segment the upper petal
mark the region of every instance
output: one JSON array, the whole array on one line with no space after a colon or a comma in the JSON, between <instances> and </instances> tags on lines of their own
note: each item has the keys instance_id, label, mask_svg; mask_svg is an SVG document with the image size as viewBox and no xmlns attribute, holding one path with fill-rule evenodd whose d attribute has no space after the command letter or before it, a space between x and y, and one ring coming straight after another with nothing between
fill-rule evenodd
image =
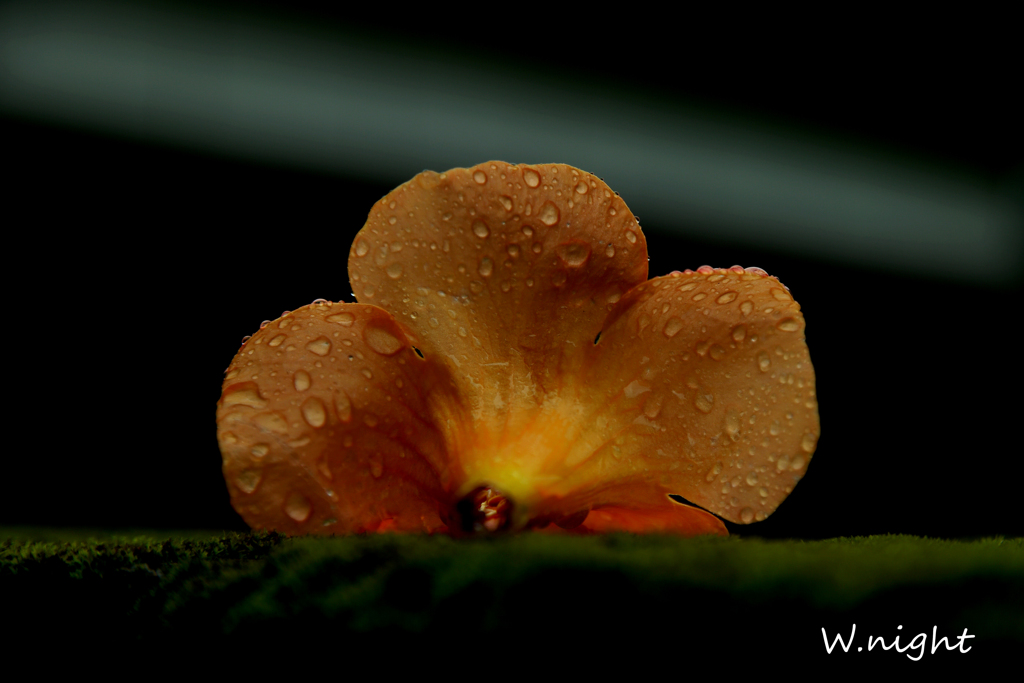
<instances>
[{"instance_id":1,"label":"upper petal","mask_svg":"<svg viewBox=\"0 0 1024 683\"><path fill-rule=\"evenodd\" d=\"M419 358L409 346L404 332L387 312L372 306L323 302L308 305L264 326L240 349L227 372L217 410L218 436L225 474L233 506L251 527L273 529L287 533L343 533L378 529L382 523L399 530L441 531L446 528L451 507L450 485L464 477L448 459L443 438L434 424L434 416L453 404L450 379Z\"/></svg>"},{"instance_id":2,"label":"upper petal","mask_svg":"<svg viewBox=\"0 0 1024 683\"><path fill-rule=\"evenodd\" d=\"M374 206L349 255L349 274L358 300L386 308L410 332L414 343L429 359L442 361L450 372L486 440L500 440L502 434L521 432L531 410L559 391L566 376L574 372L616 300L647 277L646 242L634 217L619 197L600 179L565 164L522 166L491 162L443 173L424 172L387 195Z\"/></svg>"}]
</instances>

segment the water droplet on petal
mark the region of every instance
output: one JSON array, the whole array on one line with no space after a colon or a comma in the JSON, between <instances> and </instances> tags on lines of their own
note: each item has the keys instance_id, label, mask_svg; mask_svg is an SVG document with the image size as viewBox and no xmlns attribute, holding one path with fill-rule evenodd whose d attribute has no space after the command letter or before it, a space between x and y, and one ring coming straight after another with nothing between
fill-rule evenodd
<instances>
[{"instance_id":1,"label":"water droplet on petal","mask_svg":"<svg viewBox=\"0 0 1024 683\"><path fill-rule=\"evenodd\" d=\"M740 304L740 308L743 315L749 315L753 310L754 304L750 301L746 301Z\"/></svg>"},{"instance_id":2,"label":"water droplet on petal","mask_svg":"<svg viewBox=\"0 0 1024 683\"><path fill-rule=\"evenodd\" d=\"M344 391L338 390L335 395L334 400L335 407L339 420L345 423L350 422L352 417L352 408L350 399Z\"/></svg>"},{"instance_id":3,"label":"water droplet on petal","mask_svg":"<svg viewBox=\"0 0 1024 683\"><path fill-rule=\"evenodd\" d=\"M733 442L737 441L739 437L740 425L739 415L734 411L730 411L726 416L725 431Z\"/></svg>"},{"instance_id":4,"label":"water droplet on petal","mask_svg":"<svg viewBox=\"0 0 1024 683\"><path fill-rule=\"evenodd\" d=\"M773 420L769 430L770 434L774 436L779 434L781 430L781 426L778 420Z\"/></svg>"},{"instance_id":5,"label":"water droplet on petal","mask_svg":"<svg viewBox=\"0 0 1024 683\"><path fill-rule=\"evenodd\" d=\"M725 304L729 303L733 301L738 297L738 293L733 291L729 291L719 296L715 301L719 304Z\"/></svg>"},{"instance_id":6,"label":"water droplet on petal","mask_svg":"<svg viewBox=\"0 0 1024 683\"><path fill-rule=\"evenodd\" d=\"M526 184L532 188L536 188L540 183L540 176L534 169L525 169L523 172L523 177Z\"/></svg>"},{"instance_id":7,"label":"water droplet on petal","mask_svg":"<svg viewBox=\"0 0 1024 683\"><path fill-rule=\"evenodd\" d=\"M326 418L326 412L322 401L316 397L310 397L302 404L301 411L306 422L311 426L315 428L321 427L325 424Z\"/></svg>"},{"instance_id":8,"label":"water droplet on petal","mask_svg":"<svg viewBox=\"0 0 1024 683\"><path fill-rule=\"evenodd\" d=\"M780 330L788 332L798 331L799 327L799 323L793 318L786 318L777 323L776 327Z\"/></svg>"},{"instance_id":9,"label":"water droplet on petal","mask_svg":"<svg viewBox=\"0 0 1024 683\"><path fill-rule=\"evenodd\" d=\"M493 272L493 263L491 259L485 257L481 260L478 268L478 272L485 277L489 277Z\"/></svg>"},{"instance_id":10,"label":"water droplet on petal","mask_svg":"<svg viewBox=\"0 0 1024 683\"><path fill-rule=\"evenodd\" d=\"M745 338L746 334L746 329L745 325L740 324L733 328L731 332L731 336L734 341L739 342Z\"/></svg>"},{"instance_id":11,"label":"water droplet on petal","mask_svg":"<svg viewBox=\"0 0 1024 683\"><path fill-rule=\"evenodd\" d=\"M547 201L541 208L538 214L539 219L547 226L553 226L559 221L560 215L558 208L551 202Z\"/></svg>"},{"instance_id":12,"label":"water droplet on petal","mask_svg":"<svg viewBox=\"0 0 1024 683\"><path fill-rule=\"evenodd\" d=\"M702 413L708 413L713 409L714 398L713 394L703 389L699 389L695 397L695 405Z\"/></svg>"},{"instance_id":13,"label":"water droplet on petal","mask_svg":"<svg viewBox=\"0 0 1024 683\"><path fill-rule=\"evenodd\" d=\"M568 266L574 268L582 266L587 260L591 252L590 244L580 241L572 241L556 246L556 253L559 259Z\"/></svg>"},{"instance_id":14,"label":"water droplet on petal","mask_svg":"<svg viewBox=\"0 0 1024 683\"><path fill-rule=\"evenodd\" d=\"M556 287L560 287L566 284L567 278L567 274L563 271L559 270L552 273L552 282Z\"/></svg>"},{"instance_id":15,"label":"water droplet on petal","mask_svg":"<svg viewBox=\"0 0 1024 683\"><path fill-rule=\"evenodd\" d=\"M785 291L782 289L776 288L771 290L772 295L776 300L783 301L787 301L792 300L792 297Z\"/></svg>"},{"instance_id":16,"label":"water droplet on petal","mask_svg":"<svg viewBox=\"0 0 1024 683\"><path fill-rule=\"evenodd\" d=\"M386 356L392 356L406 346L402 341L395 337L391 332L379 327L368 325L363 332L363 337L368 346L377 353Z\"/></svg>"},{"instance_id":17,"label":"water droplet on petal","mask_svg":"<svg viewBox=\"0 0 1024 683\"><path fill-rule=\"evenodd\" d=\"M815 449L818 437L812 433L805 433L802 439L801 446L804 451L811 454Z\"/></svg>"},{"instance_id":18,"label":"water droplet on petal","mask_svg":"<svg viewBox=\"0 0 1024 683\"><path fill-rule=\"evenodd\" d=\"M482 185L487 182L487 176L484 172L480 170L476 170L473 174L473 179L477 184Z\"/></svg>"},{"instance_id":19,"label":"water droplet on petal","mask_svg":"<svg viewBox=\"0 0 1024 683\"><path fill-rule=\"evenodd\" d=\"M285 434L288 432L288 426L286 420L279 414L275 412L267 412L254 417L252 421L259 428L276 433Z\"/></svg>"},{"instance_id":20,"label":"water droplet on petal","mask_svg":"<svg viewBox=\"0 0 1024 683\"><path fill-rule=\"evenodd\" d=\"M796 455L792 460L790 464L790 469L796 471L804 468L805 462L803 455Z\"/></svg>"},{"instance_id":21,"label":"water droplet on petal","mask_svg":"<svg viewBox=\"0 0 1024 683\"><path fill-rule=\"evenodd\" d=\"M718 361L722 359L726 353L724 348L717 344L713 344L708 352L712 359Z\"/></svg>"},{"instance_id":22,"label":"water droplet on petal","mask_svg":"<svg viewBox=\"0 0 1024 683\"><path fill-rule=\"evenodd\" d=\"M322 357L327 355L331 349L331 342L325 337L320 337L306 344L305 348L312 353Z\"/></svg>"},{"instance_id":23,"label":"water droplet on petal","mask_svg":"<svg viewBox=\"0 0 1024 683\"><path fill-rule=\"evenodd\" d=\"M227 406L234 405L243 405L258 409L265 408L267 404L259 392L257 385L253 382L247 382L231 387L223 396L223 405Z\"/></svg>"},{"instance_id":24,"label":"water droplet on petal","mask_svg":"<svg viewBox=\"0 0 1024 683\"><path fill-rule=\"evenodd\" d=\"M261 480L262 476L261 471L256 469L247 469L240 473L236 479L236 484L243 493L250 494L254 492Z\"/></svg>"},{"instance_id":25,"label":"water droplet on petal","mask_svg":"<svg viewBox=\"0 0 1024 683\"><path fill-rule=\"evenodd\" d=\"M625 235L627 240L632 244L635 244L637 240L636 234L632 230L627 230Z\"/></svg>"},{"instance_id":26,"label":"water droplet on petal","mask_svg":"<svg viewBox=\"0 0 1024 683\"><path fill-rule=\"evenodd\" d=\"M477 294L481 292L484 287L483 283L474 280L470 283L469 287L472 293Z\"/></svg>"},{"instance_id":27,"label":"water droplet on petal","mask_svg":"<svg viewBox=\"0 0 1024 683\"><path fill-rule=\"evenodd\" d=\"M268 453L270 449L269 444L263 443L258 443L253 446L250 451L253 456L257 458L262 458Z\"/></svg>"},{"instance_id":28,"label":"water droplet on petal","mask_svg":"<svg viewBox=\"0 0 1024 683\"><path fill-rule=\"evenodd\" d=\"M708 472L706 476L706 481L711 482L721 473L723 466L722 462L717 462Z\"/></svg>"},{"instance_id":29,"label":"water droplet on petal","mask_svg":"<svg viewBox=\"0 0 1024 683\"><path fill-rule=\"evenodd\" d=\"M481 221L476 221L473 225L473 231L475 235L483 239L488 237L490 233L488 228L486 224Z\"/></svg>"},{"instance_id":30,"label":"water droplet on petal","mask_svg":"<svg viewBox=\"0 0 1024 683\"><path fill-rule=\"evenodd\" d=\"M369 247L368 243L364 240L360 238L356 241L355 248L356 255L360 257L365 256L369 251Z\"/></svg>"},{"instance_id":31,"label":"water droplet on petal","mask_svg":"<svg viewBox=\"0 0 1024 683\"><path fill-rule=\"evenodd\" d=\"M744 507L741 511L740 515L741 521L745 524L752 523L754 516L753 510L748 507Z\"/></svg>"},{"instance_id":32,"label":"water droplet on petal","mask_svg":"<svg viewBox=\"0 0 1024 683\"><path fill-rule=\"evenodd\" d=\"M375 415L371 413L367 413L364 417L364 422L367 426L371 428L375 428L379 423L379 418Z\"/></svg>"},{"instance_id":33,"label":"water droplet on petal","mask_svg":"<svg viewBox=\"0 0 1024 683\"><path fill-rule=\"evenodd\" d=\"M398 263L393 263L386 268L386 273L390 278L394 279L398 279L402 275L403 271L403 266Z\"/></svg>"},{"instance_id":34,"label":"water droplet on petal","mask_svg":"<svg viewBox=\"0 0 1024 683\"><path fill-rule=\"evenodd\" d=\"M613 245L609 243L606 248L605 251L606 256L610 258L615 256L615 249Z\"/></svg>"},{"instance_id":35,"label":"water droplet on petal","mask_svg":"<svg viewBox=\"0 0 1024 683\"><path fill-rule=\"evenodd\" d=\"M765 352L763 351L758 354L758 365L761 371L762 372L766 372L769 370L771 363L770 356Z\"/></svg>"},{"instance_id":36,"label":"water droplet on petal","mask_svg":"<svg viewBox=\"0 0 1024 683\"><path fill-rule=\"evenodd\" d=\"M756 471L750 471L746 477L746 481L747 485L753 486L757 483L758 479L758 475Z\"/></svg>"},{"instance_id":37,"label":"water droplet on petal","mask_svg":"<svg viewBox=\"0 0 1024 683\"><path fill-rule=\"evenodd\" d=\"M520 252L520 248L517 244L508 245L507 250L508 254L514 258L518 256Z\"/></svg>"},{"instance_id":38,"label":"water droplet on petal","mask_svg":"<svg viewBox=\"0 0 1024 683\"><path fill-rule=\"evenodd\" d=\"M308 499L303 495L298 493L294 493L289 496L285 506L285 513L296 522L305 522L309 517L311 513L311 505Z\"/></svg>"},{"instance_id":39,"label":"water droplet on petal","mask_svg":"<svg viewBox=\"0 0 1024 683\"><path fill-rule=\"evenodd\" d=\"M268 342L268 346L273 347L277 347L286 339L286 335L280 334L273 338Z\"/></svg>"},{"instance_id":40,"label":"water droplet on petal","mask_svg":"<svg viewBox=\"0 0 1024 683\"><path fill-rule=\"evenodd\" d=\"M368 368L364 368L361 370L361 374L368 380L372 380L373 376L373 375L372 371Z\"/></svg>"},{"instance_id":41,"label":"water droplet on petal","mask_svg":"<svg viewBox=\"0 0 1024 683\"><path fill-rule=\"evenodd\" d=\"M513 203L511 198L507 196L500 196L499 201L503 207L507 212L511 211L513 207Z\"/></svg>"},{"instance_id":42,"label":"water droplet on petal","mask_svg":"<svg viewBox=\"0 0 1024 683\"><path fill-rule=\"evenodd\" d=\"M369 458L369 467L371 475L375 478L380 478L383 473L383 458L381 454L376 453Z\"/></svg>"},{"instance_id":43,"label":"water droplet on petal","mask_svg":"<svg viewBox=\"0 0 1024 683\"><path fill-rule=\"evenodd\" d=\"M345 312L331 315L325 319L329 322L336 323L346 327L351 326L354 321L354 316L350 313Z\"/></svg>"},{"instance_id":44,"label":"water droplet on petal","mask_svg":"<svg viewBox=\"0 0 1024 683\"><path fill-rule=\"evenodd\" d=\"M528 225L524 225L522 229L522 232L528 237L532 236L534 233L534 231L532 227Z\"/></svg>"},{"instance_id":45,"label":"water droplet on petal","mask_svg":"<svg viewBox=\"0 0 1024 683\"><path fill-rule=\"evenodd\" d=\"M309 374L302 370L298 370L294 375L293 380L294 386L297 391L304 391L310 387L311 383L311 379Z\"/></svg>"},{"instance_id":46,"label":"water droplet on petal","mask_svg":"<svg viewBox=\"0 0 1024 683\"><path fill-rule=\"evenodd\" d=\"M674 337L685 325L681 319L677 317L671 317L665 325L663 332L668 338Z\"/></svg>"}]
</instances>

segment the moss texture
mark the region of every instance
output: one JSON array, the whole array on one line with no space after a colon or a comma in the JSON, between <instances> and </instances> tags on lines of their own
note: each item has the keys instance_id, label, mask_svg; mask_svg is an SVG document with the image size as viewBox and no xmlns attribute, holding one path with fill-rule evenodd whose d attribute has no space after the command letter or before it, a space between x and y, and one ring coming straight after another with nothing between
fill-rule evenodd
<instances>
[{"instance_id":1,"label":"moss texture","mask_svg":"<svg viewBox=\"0 0 1024 683\"><path fill-rule=\"evenodd\" d=\"M72 642L96 647L169 645L248 647L270 644L281 648L329 646L336 651L434 652L454 648L468 656L508 648L533 652L551 647L603 655L651 648L673 654L744 653L749 656L784 651L806 658L826 657L821 629L847 636L856 622L860 642L870 633L908 643L915 633L936 631L954 641L967 627L975 658L1024 650L1024 539L939 540L905 536L879 536L813 541L766 541L733 537L688 539L623 534L572 537L531 534L473 540L387 534L331 538L286 538L273 533L101 531L0 528L0 598L6 623L17 623L26 642ZM970 655L940 651L926 660L963 664ZM874 661L906 658L906 654L873 650Z\"/></svg>"}]
</instances>

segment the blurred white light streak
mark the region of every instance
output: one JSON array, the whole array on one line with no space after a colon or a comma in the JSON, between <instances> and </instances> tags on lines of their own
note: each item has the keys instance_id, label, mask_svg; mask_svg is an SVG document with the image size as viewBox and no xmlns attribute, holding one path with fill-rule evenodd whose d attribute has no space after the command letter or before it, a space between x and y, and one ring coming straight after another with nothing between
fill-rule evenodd
<instances>
[{"instance_id":1,"label":"blurred white light streak","mask_svg":"<svg viewBox=\"0 0 1024 683\"><path fill-rule=\"evenodd\" d=\"M0 6L0 109L14 114L267 161L400 182L426 167L440 170L495 159L524 163L565 162L595 173L617 190L641 220L689 235L922 274L992 282L1009 279L1021 265L1021 211L1013 203L985 188L847 151L832 150L648 106L575 85L573 74L566 72L563 85L540 82L452 58L401 52L316 31L283 30L249 18L90 2L24 2ZM714 234L693 235L694 226L712 227Z\"/></svg>"}]
</instances>

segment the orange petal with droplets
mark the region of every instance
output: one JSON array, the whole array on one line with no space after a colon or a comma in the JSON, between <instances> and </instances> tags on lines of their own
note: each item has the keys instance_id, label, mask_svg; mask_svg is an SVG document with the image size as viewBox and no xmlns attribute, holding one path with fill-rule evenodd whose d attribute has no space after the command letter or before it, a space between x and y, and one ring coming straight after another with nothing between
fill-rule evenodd
<instances>
[{"instance_id":1,"label":"orange petal with droplets","mask_svg":"<svg viewBox=\"0 0 1024 683\"><path fill-rule=\"evenodd\" d=\"M804 322L799 306L779 280L754 270L707 268L695 273L677 274L653 279L627 294L608 320L597 344L593 344L576 390L579 403L587 407L593 443L572 456L562 478L546 490L550 499L563 498L561 505L570 508L588 499L615 504L615 490L602 482L636 483L647 487L646 498L652 506L661 503L665 494L676 494L734 523L749 523L769 516L804 475L820 434L814 374L804 336Z\"/></svg>"},{"instance_id":2,"label":"orange petal with droplets","mask_svg":"<svg viewBox=\"0 0 1024 683\"><path fill-rule=\"evenodd\" d=\"M392 529L402 531L445 531L451 504L445 485L462 474L451 471L442 436L434 425L432 402L450 392L450 380L428 367L409 346L405 333L389 314L375 307L355 304L314 303L265 325L242 346L228 370L217 410L218 438L233 506L252 528L265 528L291 534L328 534Z\"/></svg>"}]
</instances>

